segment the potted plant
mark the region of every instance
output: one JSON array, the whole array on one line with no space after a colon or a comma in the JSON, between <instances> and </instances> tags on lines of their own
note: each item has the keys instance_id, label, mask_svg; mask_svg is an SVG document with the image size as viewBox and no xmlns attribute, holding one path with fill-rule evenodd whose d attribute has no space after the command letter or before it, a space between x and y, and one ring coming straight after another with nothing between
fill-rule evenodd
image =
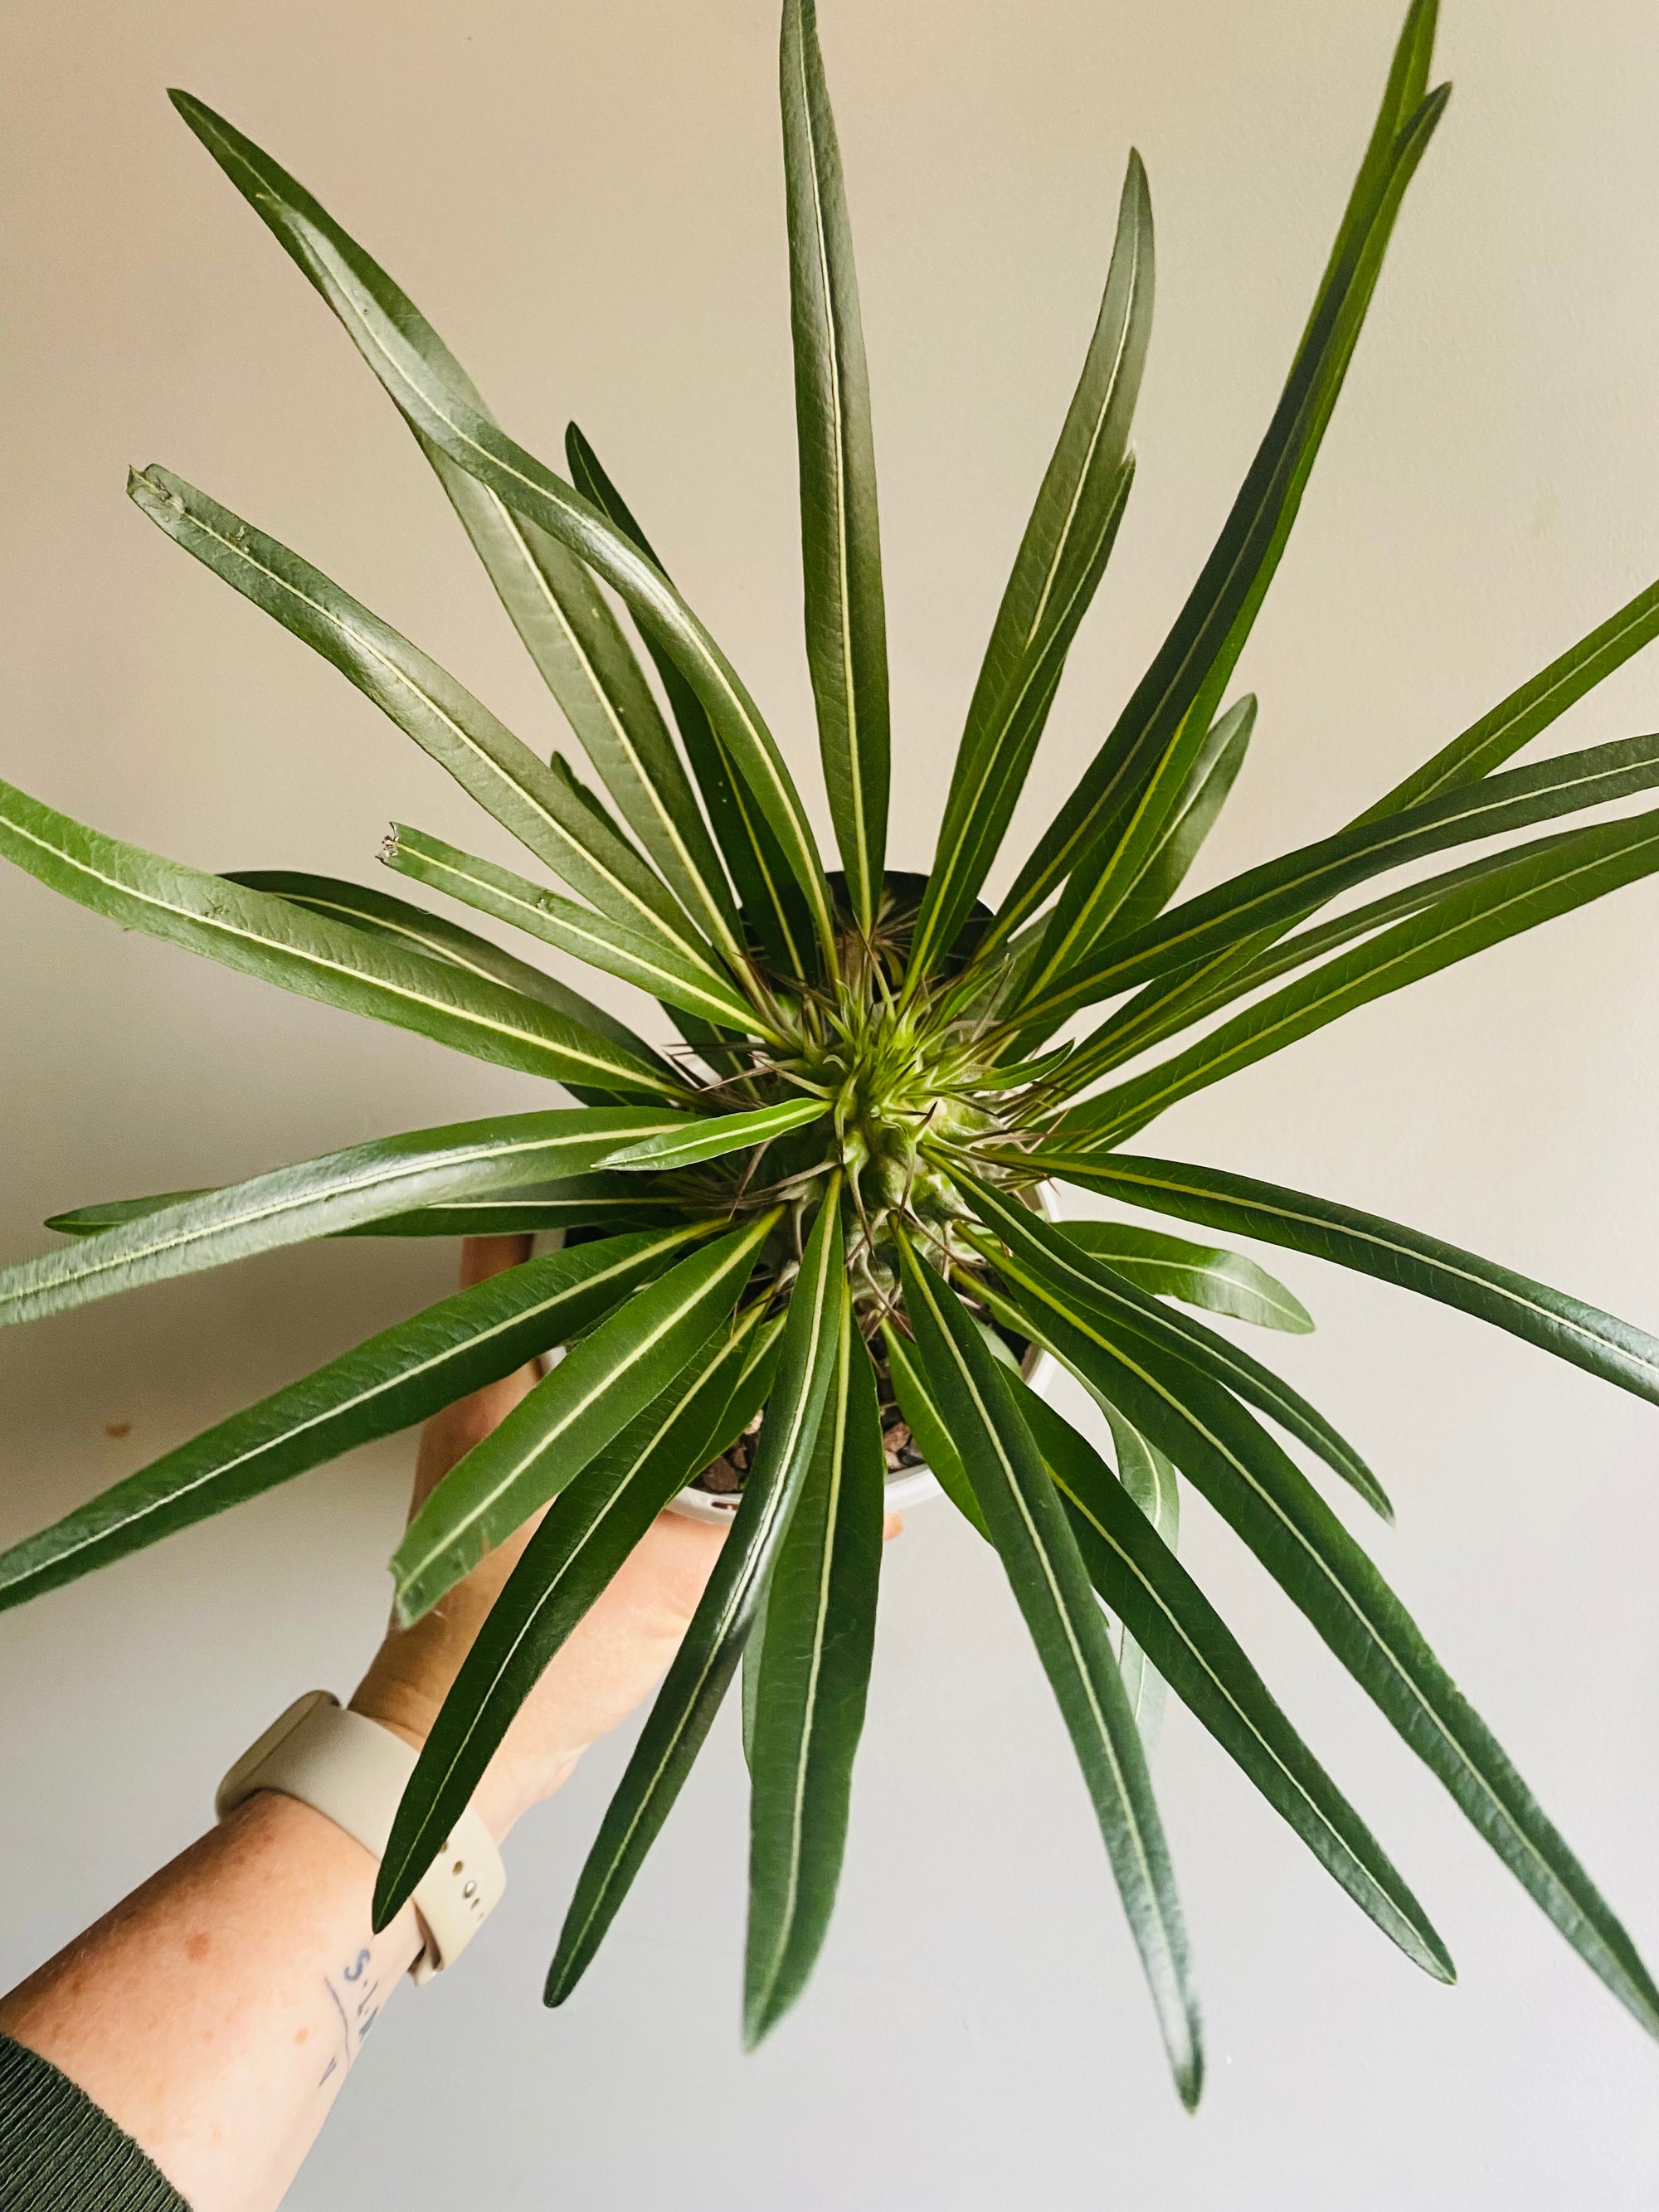
<instances>
[{"instance_id":1,"label":"potted plant","mask_svg":"<svg viewBox=\"0 0 1659 2212\"><path fill-rule=\"evenodd\" d=\"M1502 764L1659 629L1659 586L1612 616L1349 824L1190 898L1179 890L1249 745L1255 702L1226 696L1340 389L1402 198L1446 105L1429 82L1434 0L1411 5L1371 137L1282 396L1218 542L1148 671L995 907L981 902L1075 635L1109 558L1134 471L1128 436L1152 320L1153 230L1146 175L1131 155L1098 323L984 654L927 876L886 869L889 737L883 595L869 403L842 174L810 0L785 0L781 66L809 659L840 872L827 872L797 787L757 708L574 426L563 477L516 443L393 280L270 156L191 97L178 110L347 331L416 436L599 781L534 754L451 677L302 559L159 466L133 476L131 496L165 532L337 665L526 847L523 875L399 824L380 855L394 874L635 986L671 1019L629 1027L430 902L306 874L219 877L155 857L0 786L0 851L96 911L278 983L562 1086L578 1103L392 1136L221 1189L87 1207L54 1220L70 1241L0 1274L0 1320L12 1323L308 1237L565 1228L564 1245L428 1310L184 1444L0 1558L0 1604L31 1599L435 1408L556 1346L564 1358L422 1506L392 1562L401 1613L419 1614L508 1530L544 1512L420 1759L380 1870L376 1913L390 1917L424 1870L532 1682L659 1510L722 1458L741 1495L719 1564L580 1875L547 1988L562 2002L594 1954L750 1644L753 1800L745 2031L758 2039L799 1992L820 1944L836 1884L872 1640L887 1459L921 1459L1000 1555L1076 1747L1184 2100L1196 2102L1203 2063L1187 1942L1140 1732L1163 1683L1188 1705L1379 1929L1431 1975L1452 1978L1446 1948L1399 1873L1291 1726L1176 1553L1177 1480L1191 1482L1232 1525L1612 1992L1652 2032L1659 1994L1624 1929L1381 1576L1262 1417L1386 1516L1376 1477L1311 1405L1191 1308L1292 1329L1310 1325L1291 1293L1207 1236L1234 1232L1337 1261L1474 1314L1642 1397L1659 1398L1659 1343L1620 1321L1422 1232L1231 1172L1123 1149L1164 1108L1366 1002L1659 867L1659 817L1650 811L1527 837L1334 908L1370 879L1659 784L1659 738L1642 737L1508 770ZM1032 1390L1014 1354L1035 1346L1071 1370L1105 1409L1110 1459ZM1119 1202L1125 1218L1063 1218L1073 1190Z\"/></svg>"}]
</instances>

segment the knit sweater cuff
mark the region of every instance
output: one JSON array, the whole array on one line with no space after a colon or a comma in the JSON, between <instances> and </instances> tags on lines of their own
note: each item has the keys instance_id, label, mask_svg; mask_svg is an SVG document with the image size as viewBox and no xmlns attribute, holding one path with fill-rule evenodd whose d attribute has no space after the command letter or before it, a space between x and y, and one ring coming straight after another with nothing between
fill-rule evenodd
<instances>
[{"instance_id":1,"label":"knit sweater cuff","mask_svg":"<svg viewBox=\"0 0 1659 2212\"><path fill-rule=\"evenodd\" d=\"M0 2035L0 2204L8 2212L189 2212L189 2208L143 2150L73 2082L36 2053Z\"/></svg>"}]
</instances>

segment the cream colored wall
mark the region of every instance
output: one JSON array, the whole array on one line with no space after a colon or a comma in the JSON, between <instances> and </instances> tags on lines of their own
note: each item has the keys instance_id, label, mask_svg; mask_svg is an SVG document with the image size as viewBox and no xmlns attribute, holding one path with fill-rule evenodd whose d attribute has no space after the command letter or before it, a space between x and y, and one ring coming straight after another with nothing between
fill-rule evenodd
<instances>
[{"instance_id":1,"label":"cream colored wall","mask_svg":"<svg viewBox=\"0 0 1659 2212\"><path fill-rule=\"evenodd\" d=\"M270 143L387 261L463 354L509 424L550 450L576 411L806 768L771 0L183 0L0 15L0 254L4 255L0 772L97 824L210 866L294 864L372 879L386 819L477 834L444 781L333 674L161 542L121 497L127 461L160 459L295 544L474 683L538 743L556 722L406 438L319 306L173 118L161 97L178 81ZM583 1990L564 2014L537 2000L544 1957L623 1747L600 1756L512 1851L514 1887L487 1939L449 1984L399 2002L292 2201L306 2209L673 2202L683 2212L1636 2212L1659 2185L1659 2062L1435 1788L1200 1510L1187 1553L1446 1933L1464 1973L1449 1994L1414 1976L1349 1907L1194 1727L1172 1719L1157 1768L1188 1906L1213 2056L1201 2118L1185 2123L1164 2079L1152 2024L1067 1754L987 1553L942 1506L893 1553L842 1907L799 2014L756 2060L736 2051L744 1851L739 1755L725 1724ZM1139 483L1099 611L1091 618L1021 821L1034 827L1061 794L1179 602L1269 412L1387 65L1394 0L823 0L850 179L877 409L893 635L897 858L925 864L975 659L1091 320L1121 164L1132 138L1152 177L1161 240ZM1337 823L1659 569L1659 27L1636 0L1449 0L1442 59L1458 92L1400 228L1370 331L1288 561L1241 675L1262 696L1255 755L1207 872ZM1656 1415L1440 1310L1308 1262L1283 1263L1322 1323L1279 1351L1381 1469L1401 1507L1376 1553L1650 1954L1659 1954ZM1658 892L1639 889L1366 1012L1172 1118L1155 1140L1432 1227L1659 1325L1652 1170ZM201 1821L214 1778L283 1700L314 1681L343 1684L370 1647L400 1511L401 1444L361 1455L0 1623L0 1974L22 1971L179 1845ZM13 875L0 877L0 1251L42 1249L46 1212L80 1200L231 1177L405 1127L527 1100L524 1082L119 934ZM295 1252L0 1340L0 1534L20 1534L233 1407L437 1293L444 1255L367 1243ZM1638 660L1562 726L1563 744L1652 727L1659 659Z\"/></svg>"}]
</instances>

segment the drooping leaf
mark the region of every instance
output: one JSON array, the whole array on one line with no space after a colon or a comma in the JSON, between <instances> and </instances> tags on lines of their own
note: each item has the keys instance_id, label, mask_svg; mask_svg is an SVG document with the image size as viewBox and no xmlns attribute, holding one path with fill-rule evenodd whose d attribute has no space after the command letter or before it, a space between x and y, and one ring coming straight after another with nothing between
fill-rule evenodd
<instances>
[{"instance_id":1,"label":"drooping leaf","mask_svg":"<svg viewBox=\"0 0 1659 2212\"><path fill-rule=\"evenodd\" d=\"M1000 1368L954 1292L906 1241L900 1244L907 1311L915 1334L917 1358L951 1432L1072 1737L1151 1989L1178 2092L1188 2110L1196 2106L1202 2083L1201 2039L1182 1914L1143 1751L1098 1607L1060 1501Z\"/></svg>"},{"instance_id":2,"label":"drooping leaf","mask_svg":"<svg viewBox=\"0 0 1659 2212\"><path fill-rule=\"evenodd\" d=\"M1027 1158L1049 1175L1137 1206L1313 1255L1463 1310L1654 1403L1659 1403L1659 1340L1599 1309L1441 1240L1352 1206L1220 1170L1121 1153L1075 1153L1048 1144Z\"/></svg>"},{"instance_id":3,"label":"drooping leaf","mask_svg":"<svg viewBox=\"0 0 1659 2212\"><path fill-rule=\"evenodd\" d=\"M474 856L425 833L398 823L381 848L380 860L395 872L456 897L662 1000L748 1030L759 1018L720 971L659 933L650 934L545 890L502 866Z\"/></svg>"},{"instance_id":4,"label":"drooping leaf","mask_svg":"<svg viewBox=\"0 0 1659 2212\"><path fill-rule=\"evenodd\" d=\"M841 157L817 37L815 0L784 0L780 60L790 261L807 653L816 704L823 769L854 918L866 935L874 928L885 853L889 782L889 706L885 620L867 372Z\"/></svg>"},{"instance_id":5,"label":"drooping leaf","mask_svg":"<svg viewBox=\"0 0 1659 2212\"><path fill-rule=\"evenodd\" d=\"M846 1291L839 1179L832 1176L792 1289L779 1346L777 1373L738 1510L683 1643L659 1692L579 1879L549 1972L544 2001L562 2004L586 1971L686 1778L737 1668L782 1534L811 1457L835 1370Z\"/></svg>"},{"instance_id":6,"label":"drooping leaf","mask_svg":"<svg viewBox=\"0 0 1659 2212\"><path fill-rule=\"evenodd\" d=\"M839 1878L847 1830L853 1765L861 1730L873 1645L882 1546L885 1469L874 1372L847 1297L842 1297L835 1370L814 1449L768 1580L765 1637L751 1731L751 1821L744 2004L744 2041L752 2049L804 1989L827 1930Z\"/></svg>"},{"instance_id":7,"label":"drooping leaf","mask_svg":"<svg viewBox=\"0 0 1659 2212\"><path fill-rule=\"evenodd\" d=\"M405 1623L424 1613L495 1544L556 1495L670 1382L737 1303L779 1214L774 1209L675 1264L584 1336L496 1428L464 1456L434 1488L412 1520L392 1560L398 1613Z\"/></svg>"},{"instance_id":8,"label":"drooping leaf","mask_svg":"<svg viewBox=\"0 0 1659 2212\"><path fill-rule=\"evenodd\" d=\"M1238 1534L1584 1960L1650 2033L1659 2033L1659 1993L1621 1925L1477 1714L1458 1690L1376 1569L1304 1477L1244 1407L1208 1378L1173 1361L1149 1336L1122 1324L1107 1331L1075 1307L1066 1315L1030 1290L1025 1270L1014 1263L1002 1276L1011 1300L1036 1334L1127 1412L1136 1426L1169 1455Z\"/></svg>"},{"instance_id":9,"label":"drooping leaf","mask_svg":"<svg viewBox=\"0 0 1659 2212\"><path fill-rule=\"evenodd\" d=\"M1144 1514L1082 1437L1036 1395L1018 1385L1015 1395L1051 1474L1066 1498L1084 1559L1097 1590L1183 1701L1350 1895L1410 1958L1437 1979L1455 1978L1450 1958L1423 1908L1370 1833L1285 1717L1233 1635Z\"/></svg>"},{"instance_id":10,"label":"drooping leaf","mask_svg":"<svg viewBox=\"0 0 1659 2212\"><path fill-rule=\"evenodd\" d=\"M1000 1189L964 1174L957 1179L979 1219L1006 1249L1006 1256L987 1238L981 1247L1005 1276L1011 1268L1021 1282L1073 1318L1085 1315L1109 1330L1121 1319L1158 1344L1168 1357L1200 1372L1263 1412L1325 1462L1383 1517L1392 1520L1392 1507L1373 1474L1358 1453L1302 1395L1241 1349L1199 1322L1171 1312L1071 1237Z\"/></svg>"},{"instance_id":11,"label":"drooping leaf","mask_svg":"<svg viewBox=\"0 0 1659 2212\"><path fill-rule=\"evenodd\" d=\"M450 1197L479 1197L597 1164L625 1141L684 1126L684 1118L645 1109L599 1109L511 1115L413 1132L348 1148L171 1205L0 1272L0 1326L16 1325L102 1297L329 1234Z\"/></svg>"},{"instance_id":12,"label":"drooping leaf","mask_svg":"<svg viewBox=\"0 0 1659 2212\"><path fill-rule=\"evenodd\" d=\"M1062 1219L1054 1224L1070 1239L1099 1258L1139 1289L1257 1325L1297 1334L1310 1333L1316 1325L1298 1298L1266 1270L1243 1255L1119 1222L1092 1219Z\"/></svg>"},{"instance_id":13,"label":"drooping leaf","mask_svg":"<svg viewBox=\"0 0 1659 2212\"><path fill-rule=\"evenodd\" d=\"M1103 300L1082 373L1020 545L978 677L953 772L935 866L938 945L951 942L1005 833L1048 711L1065 657L1043 654L1058 623L1080 622L1083 606L1068 611L1079 583L1091 593L1103 565L1091 550L1104 518L1121 514L1127 493L1128 437L1150 336L1154 288L1153 228L1149 191L1140 156L1132 149L1120 201L1115 239Z\"/></svg>"},{"instance_id":14,"label":"drooping leaf","mask_svg":"<svg viewBox=\"0 0 1659 2212\"><path fill-rule=\"evenodd\" d=\"M309 998L421 1033L458 1050L558 1082L587 1083L653 1097L684 1097L685 1087L598 1033L586 1031L544 1005L484 978L464 975L453 963L394 947L273 896L156 855L87 827L0 781L0 854L55 890L131 929L140 930Z\"/></svg>"},{"instance_id":15,"label":"drooping leaf","mask_svg":"<svg viewBox=\"0 0 1659 2212\"><path fill-rule=\"evenodd\" d=\"M1357 1007L1648 875L1659 866L1659 813L1650 812L1577 831L1543 853L1528 853L1326 963L1222 1025L1191 1048L1070 1111L1060 1127L1062 1142L1115 1145L1183 1097L1302 1038Z\"/></svg>"},{"instance_id":16,"label":"drooping leaf","mask_svg":"<svg viewBox=\"0 0 1659 2212\"><path fill-rule=\"evenodd\" d=\"M883 1340L896 1402L911 1433L913 1443L948 1498L988 1542L990 1535L959 1453L916 1358L915 1344L889 1321L883 1323Z\"/></svg>"},{"instance_id":17,"label":"drooping leaf","mask_svg":"<svg viewBox=\"0 0 1659 2212\"><path fill-rule=\"evenodd\" d=\"M758 1304L711 1338L658 1395L556 1496L493 1606L446 1698L398 1808L375 1886L373 1921L377 1931L394 1917L441 1849L514 1717L548 1665L672 1498L708 1464L736 1412L740 1376L764 1312ZM752 1414L763 1378L757 1377L743 1419Z\"/></svg>"},{"instance_id":18,"label":"drooping leaf","mask_svg":"<svg viewBox=\"0 0 1659 2212\"><path fill-rule=\"evenodd\" d=\"M0 1555L0 1610L79 1578L367 1443L414 1425L579 1332L680 1255L701 1231L683 1227L598 1241L533 1259L463 1291L388 1329L169 1452Z\"/></svg>"},{"instance_id":19,"label":"drooping leaf","mask_svg":"<svg viewBox=\"0 0 1659 2212\"><path fill-rule=\"evenodd\" d=\"M1173 1463L1138 1432L1115 1407L1103 1406L1111 1431L1120 1485L1170 1553L1178 1548L1180 1521L1179 1478ZM1165 1703L1165 1680L1126 1623L1123 1626L1118 1656L1120 1674L1150 1761L1160 1733ZM1054 1457L1042 1444L1042 1427L1028 1415L1028 1421L1053 1474ZM1079 1543L1088 1564L1089 1548L1079 1535ZM1091 1571L1097 1590L1100 1580Z\"/></svg>"}]
</instances>

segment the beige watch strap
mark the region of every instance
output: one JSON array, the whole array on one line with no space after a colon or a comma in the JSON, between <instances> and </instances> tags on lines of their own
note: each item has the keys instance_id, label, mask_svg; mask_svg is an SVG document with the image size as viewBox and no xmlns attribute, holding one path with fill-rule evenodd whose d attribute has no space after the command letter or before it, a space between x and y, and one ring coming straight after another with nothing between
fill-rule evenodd
<instances>
[{"instance_id":1,"label":"beige watch strap","mask_svg":"<svg viewBox=\"0 0 1659 2212\"><path fill-rule=\"evenodd\" d=\"M315 1690L297 1699L227 1772L215 1796L216 1814L222 1819L258 1790L272 1790L309 1804L357 1840L378 1862L384 1855L398 1804L416 1763L416 1753L403 1740L367 1717L342 1709L331 1692ZM499 1852L481 1816L470 1807L459 1817L437 1859L412 1893L426 1944L410 1972L417 1985L454 1961L505 1891L506 1874Z\"/></svg>"}]
</instances>

